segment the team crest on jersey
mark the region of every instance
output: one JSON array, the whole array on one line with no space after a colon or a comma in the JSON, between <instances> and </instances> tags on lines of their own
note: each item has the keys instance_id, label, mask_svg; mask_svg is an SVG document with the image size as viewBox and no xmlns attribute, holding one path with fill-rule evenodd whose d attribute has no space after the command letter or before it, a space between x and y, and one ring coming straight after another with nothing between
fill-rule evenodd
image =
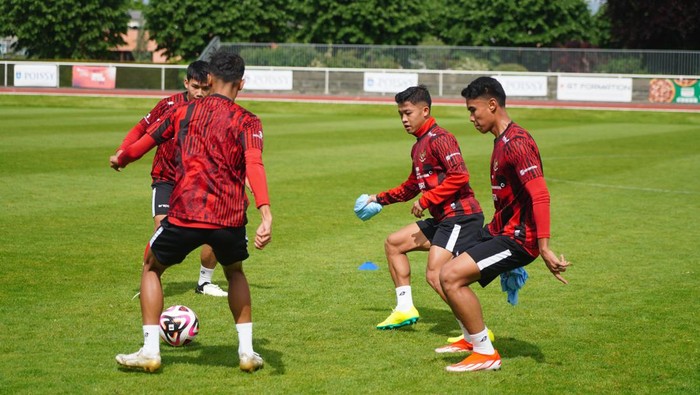
<instances>
[{"instance_id":1,"label":"team crest on jersey","mask_svg":"<svg viewBox=\"0 0 700 395\"><path fill-rule=\"evenodd\" d=\"M424 162L426 160L427 154L425 150L423 151L419 154L419 158L420 162Z\"/></svg>"},{"instance_id":2,"label":"team crest on jersey","mask_svg":"<svg viewBox=\"0 0 700 395\"><path fill-rule=\"evenodd\" d=\"M498 161L494 161L493 170L494 172L498 171L498 167L499 167Z\"/></svg>"}]
</instances>

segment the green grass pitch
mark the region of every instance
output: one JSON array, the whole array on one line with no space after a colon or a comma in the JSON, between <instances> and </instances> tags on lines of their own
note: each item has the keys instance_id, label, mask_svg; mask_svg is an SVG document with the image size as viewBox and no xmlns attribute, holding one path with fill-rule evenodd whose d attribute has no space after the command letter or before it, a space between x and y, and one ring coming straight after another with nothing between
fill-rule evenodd
<instances>
[{"instance_id":1,"label":"green grass pitch","mask_svg":"<svg viewBox=\"0 0 700 395\"><path fill-rule=\"evenodd\" d=\"M163 370L156 374L121 371L114 360L115 353L134 352L142 343L139 303L131 298L138 291L142 251L151 233L149 173L151 154L117 174L108 167L108 158L126 133L155 103L155 99L0 96L0 393L290 393L456 393L494 394L519 393L700 393L700 285L698 265L700 258L700 113L627 112L512 108L509 115L533 133L540 147L552 200L552 247L573 262L566 287L551 277L540 258L528 267L530 277L515 307L508 305L498 282L477 291L504 362L501 371L450 375L443 367L461 360L462 355L437 355L432 350L458 331L449 309L424 281L425 253L412 253L414 299L422 317L413 327L383 332L373 327L390 313L396 299L383 255L383 239L392 231L413 221L409 203L390 206L368 222L357 220L351 209L360 193L374 193L400 184L410 172L409 150L414 140L403 131L394 106L248 102L240 102L262 118L266 137L265 160L274 216L273 241L265 251L253 250L245 266L253 294L254 346L267 362L264 369L249 376L237 368L237 337L226 301L193 294L198 274L198 253L164 274L165 305L184 304L198 312L201 332L192 346L181 348L162 347ZM435 105L433 111L439 123L457 136L487 220L493 213L487 172L493 138L476 133L464 108ZM378 263L379 271L357 270L365 260ZM251 209L248 233L253 234L259 217ZM226 285L220 267L214 281Z\"/></svg>"}]
</instances>

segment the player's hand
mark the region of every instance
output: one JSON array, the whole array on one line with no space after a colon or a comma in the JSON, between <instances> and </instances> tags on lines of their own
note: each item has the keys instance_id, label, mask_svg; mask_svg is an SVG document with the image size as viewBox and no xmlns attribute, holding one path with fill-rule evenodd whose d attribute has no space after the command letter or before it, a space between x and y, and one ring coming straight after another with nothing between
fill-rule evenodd
<instances>
[{"instance_id":1,"label":"player's hand","mask_svg":"<svg viewBox=\"0 0 700 395\"><path fill-rule=\"evenodd\" d=\"M254 242L256 249L262 249L271 241L272 223L272 216L268 205L259 207L262 219L260 224L257 229L255 238Z\"/></svg>"},{"instance_id":2,"label":"player's hand","mask_svg":"<svg viewBox=\"0 0 700 395\"><path fill-rule=\"evenodd\" d=\"M122 150L118 150L114 155L110 156L109 160L110 162L110 167L117 171L121 171L123 169L119 165L118 159L121 154L123 151Z\"/></svg>"},{"instance_id":3,"label":"player's hand","mask_svg":"<svg viewBox=\"0 0 700 395\"><path fill-rule=\"evenodd\" d=\"M412 209L411 211L414 216L418 218L422 218L423 216L423 212L425 209L420 206L419 201L415 201L412 207Z\"/></svg>"},{"instance_id":4,"label":"player's hand","mask_svg":"<svg viewBox=\"0 0 700 395\"><path fill-rule=\"evenodd\" d=\"M271 240L271 224L267 224L263 221L259 226L256 233L254 244L257 249L263 249Z\"/></svg>"},{"instance_id":5,"label":"player's hand","mask_svg":"<svg viewBox=\"0 0 700 395\"><path fill-rule=\"evenodd\" d=\"M568 280L564 279L561 273L565 272L567 268L572 264L567 261L562 254L559 259L551 250L541 250L541 255L551 273L555 276L556 279L565 284L568 284Z\"/></svg>"}]
</instances>

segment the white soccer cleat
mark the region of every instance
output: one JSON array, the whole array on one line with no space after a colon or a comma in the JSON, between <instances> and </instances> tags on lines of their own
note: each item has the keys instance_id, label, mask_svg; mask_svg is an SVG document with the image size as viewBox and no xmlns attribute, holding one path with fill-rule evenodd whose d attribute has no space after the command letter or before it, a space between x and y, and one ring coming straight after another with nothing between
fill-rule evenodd
<instances>
[{"instance_id":1,"label":"white soccer cleat","mask_svg":"<svg viewBox=\"0 0 700 395\"><path fill-rule=\"evenodd\" d=\"M247 372L251 373L259 369L263 368L264 364L262 357L258 354L254 352L253 354L249 354L245 353L239 355L239 366L241 370Z\"/></svg>"},{"instance_id":2,"label":"white soccer cleat","mask_svg":"<svg viewBox=\"0 0 700 395\"><path fill-rule=\"evenodd\" d=\"M201 285L198 285L194 292L200 294L207 295L219 297L227 297L228 293L220 288L218 285L207 282Z\"/></svg>"},{"instance_id":3,"label":"white soccer cleat","mask_svg":"<svg viewBox=\"0 0 700 395\"><path fill-rule=\"evenodd\" d=\"M140 368L147 372L153 372L159 369L161 365L161 358L159 354L155 355L147 355L143 353L143 348L133 354L118 354L115 359L119 365L129 368Z\"/></svg>"}]
</instances>

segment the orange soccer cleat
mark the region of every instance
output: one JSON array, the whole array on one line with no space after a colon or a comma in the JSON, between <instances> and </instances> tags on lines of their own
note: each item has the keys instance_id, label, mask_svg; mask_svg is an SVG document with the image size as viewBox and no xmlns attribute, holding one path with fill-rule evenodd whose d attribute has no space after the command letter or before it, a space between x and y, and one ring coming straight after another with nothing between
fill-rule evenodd
<instances>
[{"instance_id":1,"label":"orange soccer cleat","mask_svg":"<svg viewBox=\"0 0 700 395\"><path fill-rule=\"evenodd\" d=\"M498 370L501 366L501 358L498 352L495 350L494 355L486 355L474 352L462 361L456 364L446 367L446 370L450 372L460 372L484 370Z\"/></svg>"}]
</instances>

